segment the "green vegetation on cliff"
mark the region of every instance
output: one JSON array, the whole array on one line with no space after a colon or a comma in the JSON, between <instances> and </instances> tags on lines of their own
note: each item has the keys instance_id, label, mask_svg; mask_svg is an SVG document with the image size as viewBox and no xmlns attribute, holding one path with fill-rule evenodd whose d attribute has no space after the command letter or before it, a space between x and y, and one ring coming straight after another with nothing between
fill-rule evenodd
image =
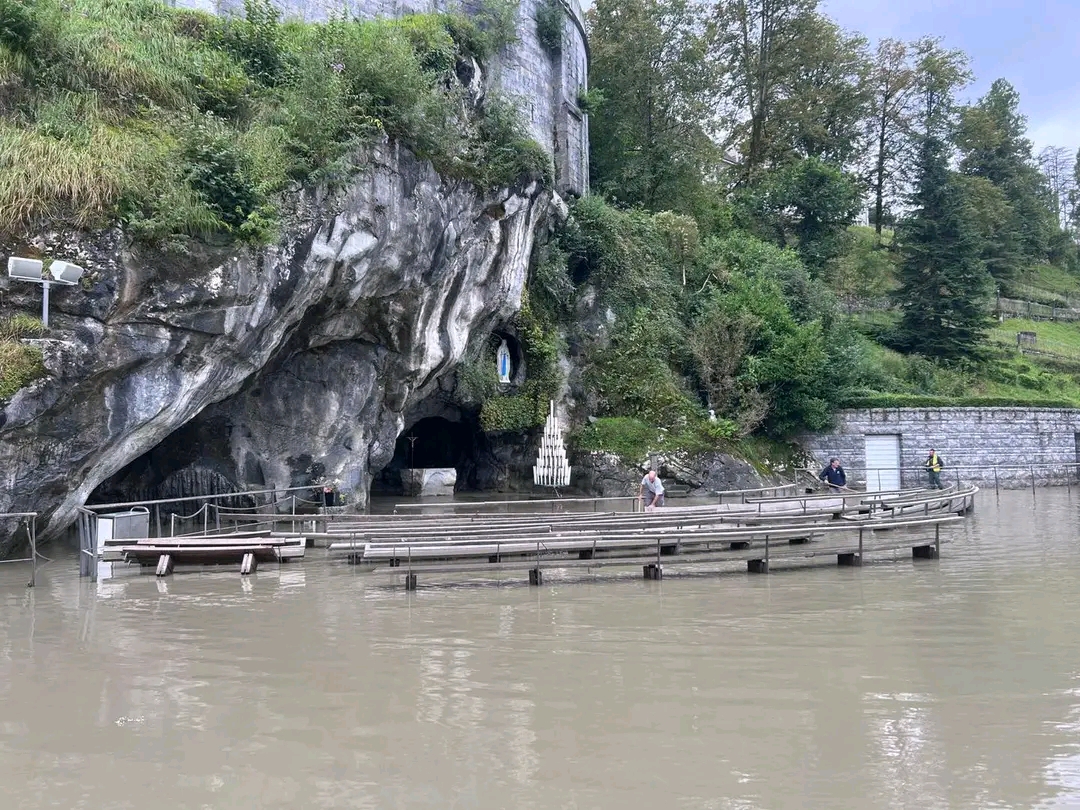
<instances>
[{"instance_id":1,"label":"green vegetation on cliff","mask_svg":"<svg viewBox=\"0 0 1080 810\"><path fill-rule=\"evenodd\" d=\"M658 429L692 431L710 407L742 435L788 436L825 427L836 410L850 405L987 404L1080 406L1080 360L1061 347L1072 339L1044 327L1039 342L1057 341L1057 351L1019 353L1016 323L992 324L993 292L1059 306L1074 302L1080 289L1080 165L1071 169L1058 149L1034 156L1015 88L1000 79L976 103L962 104L958 96L970 80L967 56L928 36L908 43L885 40L872 52L864 38L843 31L811 0L684 2L680 0L597 0L589 14L592 54L590 88L606 100L590 119L595 197L579 201L562 240L577 298L567 326L584 359L588 414L600 418L579 437L586 446L636 448ZM859 210L870 210L870 226L854 226Z\"/></svg>"},{"instance_id":2,"label":"green vegetation on cliff","mask_svg":"<svg viewBox=\"0 0 1080 810\"><path fill-rule=\"evenodd\" d=\"M152 242L217 234L257 242L271 239L281 193L301 185L332 183L362 168L351 163L362 145L387 135L433 162L442 174L487 186L550 176L549 159L526 135L508 102L492 96L475 112L456 69L488 58L512 35L516 6L504 0L489 0L484 13L415 15L396 20L336 21L325 24L285 23L267 0L246 0L244 17L225 18L169 7L157 0L0 0L0 232L18 235L44 224L89 227L120 221L133 235Z\"/></svg>"},{"instance_id":3,"label":"green vegetation on cliff","mask_svg":"<svg viewBox=\"0 0 1080 810\"><path fill-rule=\"evenodd\" d=\"M44 327L41 321L25 315L17 315L0 321L0 401L8 400L19 390L45 375L42 351L35 346L22 343L22 339L39 337L44 333Z\"/></svg>"}]
</instances>

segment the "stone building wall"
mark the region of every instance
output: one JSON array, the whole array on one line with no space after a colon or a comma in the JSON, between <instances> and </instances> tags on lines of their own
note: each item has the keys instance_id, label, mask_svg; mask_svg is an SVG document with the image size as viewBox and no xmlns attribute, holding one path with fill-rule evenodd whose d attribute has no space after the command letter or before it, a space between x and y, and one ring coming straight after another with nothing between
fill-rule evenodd
<instances>
[{"instance_id":1,"label":"stone building wall","mask_svg":"<svg viewBox=\"0 0 1080 810\"><path fill-rule=\"evenodd\" d=\"M998 482L1003 486L1030 486L1033 465L1037 483L1066 483L1066 465L1075 465L1080 459L1080 410L1043 408L916 408L847 410L839 413L834 431L805 437L802 445L823 467L831 456L839 457L847 472L849 481L866 481L866 435L899 435L902 486L909 487L926 483L922 465L930 448L936 449L947 465L942 479L947 483L970 482L985 486L994 486L996 468ZM1077 481L1076 469L1072 467L1072 480Z\"/></svg>"},{"instance_id":2,"label":"stone building wall","mask_svg":"<svg viewBox=\"0 0 1080 810\"><path fill-rule=\"evenodd\" d=\"M588 48L583 12L579 0L557 0L565 11L562 49L560 53L551 53L540 41L536 24L537 11L551 0L519 0L518 41L504 50L489 68L493 85L515 102L533 138L552 155L555 165L558 191L580 197L588 191L588 120L577 104L579 92L587 88ZM275 0L287 17L317 22L345 12L362 18L393 17L413 13L427 13L470 5L470 1L446 0ZM166 0L172 4L218 14L242 13L243 0Z\"/></svg>"}]
</instances>

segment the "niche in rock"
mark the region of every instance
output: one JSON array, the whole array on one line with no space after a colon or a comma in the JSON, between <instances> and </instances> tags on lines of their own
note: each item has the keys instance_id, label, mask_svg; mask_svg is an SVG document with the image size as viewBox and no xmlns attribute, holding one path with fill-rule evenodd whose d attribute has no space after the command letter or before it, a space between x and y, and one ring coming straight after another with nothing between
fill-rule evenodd
<instances>
[{"instance_id":1,"label":"niche in rock","mask_svg":"<svg viewBox=\"0 0 1080 810\"><path fill-rule=\"evenodd\" d=\"M238 485L231 460L214 451L219 448L223 451L228 447L228 425L222 420L200 420L182 426L156 446L131 462L97 487L87 500L91 504L160 500L215 494L229 494L244 488ZM254 505L249 498L238 497L221 503L234 508ZM186 515L182 504L171 504L169 510ZM261 475L255 470L257 478L246 482L250 486L262 485Z\"/></svg>"},{"instance_id":2,"label":"niche in rock","mask_svg":"<svg viewBox=\"0 0 1080 810\"><path fill-rule=\"evenodd\" d=\"M396 441L394 456L388 465L375 476L371 491L389 494L402 494L401 471L405 469L436 468L454 468L457 473L457 491L480 491L498 488L504 475L500 474L500 466L487 437L480 428L477 415L465 411L453 419L440 416L431 416L420 419L403 431Z\"/></svg>"},{"instance_id":3,"label":"niche in rock","mask_svg":"<svg viewBox=\"0 0 1080 810\"><path fill-rule=\"evenodd\" d=\"M517 337L509 332L503 331L494 331L490 338L490 345L494 351L496 371L500 385L521 385L525 379L525 368L523 348Z\"/></svg>"}]
</instances>

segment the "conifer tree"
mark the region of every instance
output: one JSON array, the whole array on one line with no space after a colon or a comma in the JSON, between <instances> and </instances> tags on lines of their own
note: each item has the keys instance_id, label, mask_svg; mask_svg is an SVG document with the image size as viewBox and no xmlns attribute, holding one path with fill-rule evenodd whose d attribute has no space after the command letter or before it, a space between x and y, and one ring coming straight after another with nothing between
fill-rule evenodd
<instances>
[{"instance_id":1,"label":"conifer tree","mask_svg":"<svg viewBox=\"0 0 1080 810\"><path fill-rule=\"evenodd\" d=\"M947 139L954 126L952 99L955 89L967 81L966 59L960 52L943 50L935 39L918 42L919 130L915 188L909 200L910 212L898 232L902 261L896 298L903 314L895 334L896 345L906 351L949 360L973 356L990 322L985 300L990 289L989 276L981 257L983 248L964 185L949 166L951 154Z\"/></svg>"}]
</instances>

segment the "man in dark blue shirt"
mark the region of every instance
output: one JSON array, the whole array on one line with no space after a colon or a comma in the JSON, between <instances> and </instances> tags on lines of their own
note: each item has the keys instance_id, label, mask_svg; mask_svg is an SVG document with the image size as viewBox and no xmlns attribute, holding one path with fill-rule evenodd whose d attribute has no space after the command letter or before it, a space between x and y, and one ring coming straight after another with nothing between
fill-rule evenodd
<instances>
[{"instance_id":1,"label":"man in dark blue shirt","mask_svg":"<svg viewBox=\"0 0 1080 810\"><path fill-rule=\"evenodd\" d=\"M838 459L834 457L830 459L829 464L819 475L819 479L828 483L829 486L835 488L846 488L846 474Z\"/></svg>"}]
</instances>

